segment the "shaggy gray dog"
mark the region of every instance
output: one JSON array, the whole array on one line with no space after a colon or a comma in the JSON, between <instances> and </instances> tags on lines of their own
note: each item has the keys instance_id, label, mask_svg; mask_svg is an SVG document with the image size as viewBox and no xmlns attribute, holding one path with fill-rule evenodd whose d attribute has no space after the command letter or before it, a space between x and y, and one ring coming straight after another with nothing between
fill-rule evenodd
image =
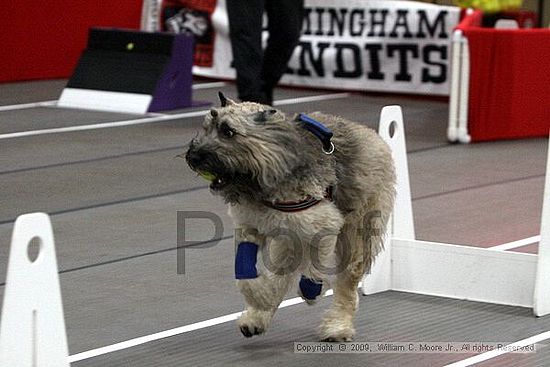
<instances>
[{"instance_id":1,"label":"shaggy gray dog","mask_svg":"<svg viewBox=\"0 0 550 367\"><path fill-rule=\"evenodd\" d=\"M323 318L319 331L320 340L335 341L350 341L354 335L353 318L358 306L357 287L364 273L369 271L375 257L382 248L382 237L393 207L395 175L390 149L375 131L342 118L315 112L306 116L289 116L274 107L248 102L236 103L220 94L222 107L213 109L205 118L203 133L191 142L186 157L189 166L209 181L211 190L225 199L237 229L236 241L258 250L249 255L237 253L237 262L253 273L238 276L237 284L245 299L246 309L238 321L241 332L248 337L265 332L288 289L301 276L299 294L312 305L333 282L334 296L332 305ZM317 121L333 132L332 142L320 138L318 128L312 130L304 119Z\"/></svg>"}]
</instances>

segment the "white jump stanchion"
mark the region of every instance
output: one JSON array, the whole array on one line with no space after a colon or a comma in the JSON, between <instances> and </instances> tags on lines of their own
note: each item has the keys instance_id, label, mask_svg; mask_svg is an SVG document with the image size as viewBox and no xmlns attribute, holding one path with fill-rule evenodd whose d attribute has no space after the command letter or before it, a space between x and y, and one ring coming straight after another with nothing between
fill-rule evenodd
<instances>
[{"instance_id":1,"label":"white jump stanchion","mask_svg":"<svg viewBox=\"0 0 550 367\"><path fill-rule=\"evenodd\" d=\"M382 109L379 125L379 133L389 146L392 152L396 173L396 195L393 214L389 222L384 239L384 250L377 258L371 270L370 274L365 275L363 279L362 291L365 295L391 289L392 288L391 279L391 266L390 266L392 246L391 245L391 238L396 237L414 240L415 236L411 198L405 137L403 118L401 107L397 106L387 106Z\"/></svg>"},{"instance_id":2,"label":"white jump stanchion","mask_svg":"<svg viewBox=\"0 0 550 367\"><path fill-rule=\"evenodd\" d=\"M140 28L142 31L155 32L159 32L161 27L160 24L160 20L161 0L144 0L142 4L142 12L141 17Z\"/></svg>"},{"instance_id":3,"label":"white jump stanchion","mask_svg":"<svg viewBox=\"0 0 550 367\"><path fill-rule=\"evenodd\" d=\"M390 145L395 162L397 174L397 195L393 216L385 243L385 249L377 259L371 273L364 278L362 288L364 294L370 294L387 290L392 290L443 297L533 308L534 315L541 316L550 314L550 151L548 158L542 219L541 238L538 255L458 245L415 240L405 143L404 128L399 107L391 106L384 109L381 117L380 134ZM392 137L388 134L389 126L393 120L396 132Z\"/></svg>"},{"instance_id":4,"label":"white jump stanchion","mask_svg":"<svg viewBox=\"0 0 550 367\"><path fill-rule=\"evenodd\" d=\"M69 367L67 341L52 227L48 215L41 212L19 216L15 223L10 251L0 329L0 367ZM28 254L28 247L31 242L39 243L39 254L33 262Z\"/></svg>"},{"instance_id":5,"label":"white jump stanchion","mask_svg":"<svg viewBox=\"0 0 550 367\"><path fill-rule=\"evenodd\" d=\"M468 117L469 95L469 81L470 65L469 46L468 41L461 30L457 30L453 33L452 42L451 88L450 94L449 117L447 133L448 140L452 142L468 143L472 140L468 132Z\"/></svg>"},{"instance_id":6,"label":"white jump stanchion","mask_svg":"<svg viewBox=\"0 0 550 367\"><path fill-rule=\"evenodd\" d=\"M534 312L536 316L542 316L550 313L550 138L549 140L548 155L547 162L545 184L541 224L541 238L538 249L538 261L535 285L534 298Z\"/></svg>"},{"instance_id":7,"label":"white jump stanchion","mask_svg":"<svg viewBox=\"0 0 550 367\"><path fill-rule=\"evenodd\" d=\"M459 107L457 135L459 143L471 143L471 137L468 132L468 119L469 97L470 66L470 56L468 39L462 34L461 39L462 48L461 46L460 78Z\"/></svg>"},{"instance_id":8,"label":"white jump stanchion","mask_svg":"<svg viewBox=\"0 0 550 367\"><path fill-rule=\"evenodd\" d=\"M459 114L460 92L461 55L462 53L462 31L458 30L454 30L452 38L452 51L451 74L451 83L449 107L449 116L447 134L448 141L455 142L458 140L458 124Z\"/></svg>"},{"instance_id":9,"label":"white jump stanchion","mask_svg":"<svg viewBox=\"0 0 550 367\"><path fill-rule=\"evenodd\" d=\"M468 117L469 95L470 65L470 58L468 41L461 30L454 30L452 38L451 84L449 108L449 116L447 134L448 140L452 142L471 143L471 137L468 132ZM473 13L473 9L467 9L465 14L469 15Z\"/></svg>"},{"instance_id":10,"label":"white jump stanchion","mask_svg":"<svg viewBox=\"0 0 550 367\"><path fill-rule=\"evenodd\" d=\"M391 148L396 172L396 195L392 219L393 231L393 237L415 240L415 233L413 217L408 165L406 146L405 133L402 111L400 106L387 106L382 109L380 118L379 133Z\"/></svg>"}]
</instances>

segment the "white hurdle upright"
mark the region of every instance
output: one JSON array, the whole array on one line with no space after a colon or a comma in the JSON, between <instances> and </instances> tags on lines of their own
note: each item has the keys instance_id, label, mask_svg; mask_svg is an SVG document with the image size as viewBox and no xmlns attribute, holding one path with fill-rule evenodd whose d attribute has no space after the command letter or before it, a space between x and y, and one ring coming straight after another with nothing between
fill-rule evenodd
<instances>
[{"instance_id":1,"label":"white hurdle upright","mask_svg":"<svg viewBox=\"0 0 550 367\"><path fill-rule=\"evenodd\" d=\"M550 313L550 137L549 140L548 155L547 162L544 194L541 225L541 239L539 243L538 257L538 261L535 284L534 299L534 313L538 316L542 316Z\"/></svg>"},{"instance_id":2,"label":"white hurdle upright","mask_svg":"<svg viewBox=\"0 0 550 367\"><path fill-rule=\"evenodd\" d=\"M397 237L411 240L415 240L415 235L408 169L408 163L406 155L406 144L402 111L400 106L387 106L382 109L379 124L379 134L384 139L391 149L396 171L396 195L394 207L394 212L400 212L399 216L392 215L388 225L387 231ZM362 284L362 290L364 295L391 289L391 252L392 248L390 242L392 236L386 235L384 239L384 244L385 250L379 254L369 275L364 277Z\"/></svg>"},{"instance_id":3,"label":"white hurdle upright","mask_svg":"<svg viewBox=\"0 0 550 367\"><path fill-rule=\"evenodd\" d=\"M460 299L533 308L535 316L543 316L550 313L550 151L548 157L540 242L538 255L449 244L415 240L410 190L409 184L403 121L399 107L385 107L392 112L382 110L380 126L380 134L392 148L397 170L397 197L392 220L388 229L385 242L385 250L376 261L371 273L363 278L363 294L370 294L386 290L393 290ZM393 123L396 133L392 138L388 131Z\"/></svg>"},{"instance_id":4,"label":"white hurdle upright","mask_svg":"<svg viewBox=\"0 0 550 367\"><path fill-rule=\"evenodd\" d=\"M461 30L456 30L453 33L452 44L451 86L449 113L449 118L447 134L448 140L452 142L468 143L472 140L468 132L469 81L470 66L468 41Z\"/></svg>"},{"instance_id":5,"label":"white hurdle upright","mask_svg":"<svg viewBox=\"0 0 550 367\"><path fill-rule=\"evenodd\" d=\"M43 213L33 213L19 216L15 223L11 244L0 328L0 367L69 367L67 341L52 227L48 215ZM31 242L39 244L38 255L34 261L29 257L28 247Z\"/></svg>"},{"instance_id":6,"label":"white hurdle upright","mask_svg":"<svg viewBox=\"0 0 550 367\"><path fill-rule=\"evenodd\" d=\"M452 142L468 143L472 140L468 132L469 81L470 67L468 38L466 38L461 30L454 30L452 38L451 79L448 127L447 134L448 140ZM473 13L473 9L467 9L465 14L469 15Z\"/></svg>"}]
</instances>

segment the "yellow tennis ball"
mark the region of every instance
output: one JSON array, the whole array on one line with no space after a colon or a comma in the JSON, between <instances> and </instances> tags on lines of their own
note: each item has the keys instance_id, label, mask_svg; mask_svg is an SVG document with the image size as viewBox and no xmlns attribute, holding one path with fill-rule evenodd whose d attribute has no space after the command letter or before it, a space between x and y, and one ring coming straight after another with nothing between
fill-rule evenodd
<instances>
[{"instance_id":1,"label":"yellow tennis ball","mask_svg":"<svg viewBox=\"0 0 550 367\"><path fill-rule=\"evenodd\" d=\"M215 177L215 175L209 172L199 172L199 175L204 179L211 182L214 181Z\"/></svg>"}]
</instances>

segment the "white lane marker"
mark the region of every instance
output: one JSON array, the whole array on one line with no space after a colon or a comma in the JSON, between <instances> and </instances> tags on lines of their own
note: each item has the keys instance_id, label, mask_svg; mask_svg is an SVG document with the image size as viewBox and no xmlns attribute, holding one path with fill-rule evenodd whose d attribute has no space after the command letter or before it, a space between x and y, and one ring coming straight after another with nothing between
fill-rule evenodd
<instances>
[{"instance_id":1,"label":"white lane marker","mask_svg":"<svg viewBox=\"0 0 550 367\"><path fill-rule=\"evenodd\" d=\"M488 249L500 251L504 251L528 245L535 243L540 242L541 238L541 236L540 235L536 235L531 237L499 245L491 247L488 248Z\"/></svg>"},{"instance_id":2,"label":"white lane marker","mask_svg":"<svg viewBox=\"0 0 550 367\"><path fill-rule=\"evenodd\" d=\"M513 348L519 348L531 345L545 340L550 339L550 330L542 333L507 345L503 348L494 350L487 352L444 366L445 367L466 367L492 359L505 354L509 353L515 349Z\"/></svg>"},{"instance_id":3,"label":"white lane marker","mask_svg":"<svg viewBox=\"0 0 550 367\"><path fill-rule=\"evenodd\" d=\"M110 345L95 349L79 353L69 356L69 362L72 363L88 359L137 346L154 341L210 327L232 321L237 319L243 312L237 312L231 314L171 329L163 331L157 333L136 338ZM300 297L297 297L283 301L280 305L279 309L302 303L303 301ZM326 292L324 296L331 296L333 292L331 289Z\"/></svg>"},{"instance_id":4,"label":"white lane marker","mask_svg":"<svg viewBox=\"0 0 550 367\"><path fill-rule=\"evenodd\" d=\"M23 131L19 132L0 134L0 139L8 139L25 137L39 135L59 133L80 131L100 129L110 128L143 124L201 116L207 113L209 110L194 111L176 114L171 114L120 121L95 124L81 125L65 127L47 129ZM348 97L351 93L338 93L336 94L330 94L311 96L293 98L276 101L273 105L287 105L301 103L306 103L316 101L338 99Z\"/></svg>"},{"instance_id":5,"label":"white lane marker","mask_svg":"<svg viewBox=\"0 0 550 367\"><path fill-rule=\"evenodd\" d=\"M219 88L223 87L228 85L230 83L224 82L211 82L209 83L203 83L193 84L193 89L196 90L204 89Z\"/></svg>"},{"instance_id":6,"label":"white lane marker","mask_svg":"<svg viewBox=\"0 0 550 367\"><path fill-rule=\"evenodd\" d=\"M39 135L59 133L90 130L102 129L109 128L126 126L144 124L177 119L195 117L204 115L207 111L203 110L177 114L165 115L128 120L96 124L82 125L73 126L58 128L35 130L3 134L0 134L0 139L9 139L16 138Z\"/></svg>"},{"instance_id":7,"label":"white lane marker","mask_svg":"<svg viewBox=\"0 0 550 367\"><path fill-rule=\"evenodd\" d=\"M12 105L0 106L0 112L14 110L41 107L55 106L58 101L56 100L48 100L50 101L45 101L29 103L19 104ZM193 84L192 89L197 90L215 88L220 88L228 85L228 82L210 82L208 83L201 83Z\"/></svg>"},{"instance_id":8,"label":"white lane marker","mask_svg":"<svg viewBox=\"0 0 550 367\"><path fill-rule=\"evenodd\" d=\"M285 99L274 101L274 106L283 105L288 105L302 103L312 102L325 100L329 100L340 99L349 97L352 93L334 93L332 94L327 94L304 97Z\"/></svg>"},{"instance_id":9,"label":"white lane marker","mask_svg":"<svg viewBox=\"0 0 550 367\"><path fill-rule=\"evenodd\" d=\"M24 109L39 107L43 107L52 106L56 104L58 100L52 100L48 101L45 101L29 103L20 104L12 105L0 106L0 112L13 110Z\"/></svg>"}]
</instances>

